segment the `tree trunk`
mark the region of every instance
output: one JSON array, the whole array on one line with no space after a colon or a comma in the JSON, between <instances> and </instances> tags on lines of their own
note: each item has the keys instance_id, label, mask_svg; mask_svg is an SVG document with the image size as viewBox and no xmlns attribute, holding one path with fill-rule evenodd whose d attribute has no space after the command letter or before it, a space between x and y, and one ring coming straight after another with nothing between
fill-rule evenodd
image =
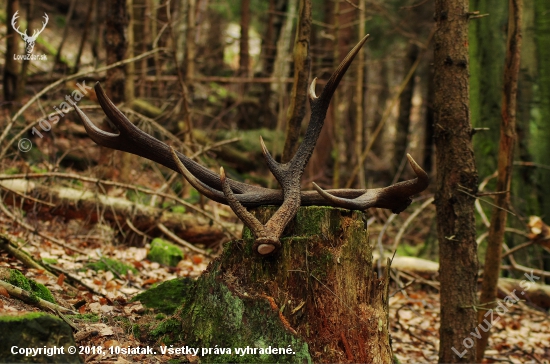
<instances>
[{"instance_id":1,"label":"tree trunk","mask_svg":"<svg viewBox=\"0 0 550 364\"><path fill-rule=\"evenodd\" d=\"M535 23L537 47L538 75L538 98L540 103L538 106L539 114L534 133L534 141L533 146L535 158L535 162L546 165L548 165L548 157L550 154L550 126L550 61L550 19L547 14L550 14L550 3L546 1L535 1ZM547 188L550 184L550 170L547 170L539 168L537 172L538 191L538 195L541 206L540 213L544 216L550 216L550 195Z\"/></svg>"},{"instance_id":2,"label":"tree trunk","mask_svg":"<svg viewBox=\"0 0 550 364\"><path fill-rule=\"evenodd\" d=\"M311 59L309 51L312 15L312 7L311 0L301 0L300 4L294 48L294 81L288 113L287 119L285 143L282 155L282 163L287 163L294 155L298 147L301 125L306 113L306 106Z\"/></svg>"},{"instance_id":3,"label":"tree trunk","mask_svg":"<svg viewBox=\"0 0 550 364\"><path fill-rule=\"evenodd\" d=\"M90 0L89 3L86 15L85 25L82 31L81 41L78 50L77 55L75 58L75 62L72 73L77 73L79 70L80 61L87 39L94 11L96 0Z\"/></svg>"},{"instance_id":4,"label":"tree trunk","mask_svg":"<svg viewBox=\"0 0 550 364\"><path fill-rule=\"evenodd\" d=\"M434 146L435 119L434 110L434 93L433 74L432 70L429 70L427 75L429 79L428 81L426 101L427 104L426 109L425 123L424 150L423 164L422 165L427 174L431 176L433 168Z\"/></svg>"},{"instance_id":5,"label":"tree trunk","mask_svg":"<svg viewBox=\"0 0 550 364\"><path fill-rule=\"evenodd\" d=\"M112 64L124 59L127 51L127 43L126 32L128 24L128 14L126 4L126 0L117 0L105 3L106 21L105 41L106 55L106 64ZM126 158L117 158L113 160L116 153L113 149L100 147L100 152L98 174L98 178L113 179L118 179L119 175L123 177L128 176L128 169L124 164ZM107 70L106 85L106 91L112 101L116 104L125 101L125 86L126 76L125 65ZM105 130L111 130L106 122L102 127ZM112 168L114 164L116 168Z\"/></svg>"},{"instance_id":6,"label":"tree trunk","mask_svg":"<svg viewBox=\"0 0 550 364\"><path fill-rule=\"evenodd\" d=\"M514 146L516 138L516 111L518 84L518 76L520 64L521 34L521 27L523 4L523 0L509 0L509 16L507 48L504 77L504 88L502 98L499 154L498 159L498 174L496 191L509 191L495 196L495 206L492 211L484 269L482 289L480 300L480 304L486 304L485 308L491 308L497 306L491 303L497 299L497 288L501 262L502 248L510 199L510 188L512 177L512 170L514 151ZM477 345L477 361L481 363L488 342L490 331L483 331ZM478 322L482 323L485 319L485 311L479 311L478 316Z\"/></svg>"},{"instance_id":7,"label":"tree trunk","mask_svg":"<svg viewBox=\"0 0 550 364\"><path fill-rule=\"evenodd\" d=\"M470 25L470 36L469 40L471 61L470 60L471 80L471 119L474 127L486 127L490 129L484 131L481 137L474 139L474 146L477 158L477 166L480 174L483 178L492 174L497 168L498 144L500 121L500 108L502 84L502 77L504 64L506 35L504 30L506 26L507 19L506 15L507 1L501 0L471 0L471 9L478 11L482 14L490 13L490 16L475 20Z\"/></svg>"},{"instance_id":8,"label":"tree trunk","mask_svg":"<svg viewBox=\"0 0 550 364\"><path fill-rule=\"evenodd\" d=\"M249 75L250 64L249 45L249 39L250 17L250 0L242 0L241 3L241 30L240 39L239 62L239 76L244 77L248 77Z\"/></svg>"},{"instance_id":9,"label":"tree trunk","mask_svg":"<svg viewBox=\"0 0 550 364\"><path fill-rule=\"evenodd\" d=\"M392 363L392 352L389 343L388 320L388 270L382 279L378 279L372 269L372 247L369 243L361 212L321 207L301 207L282 240L283 248L277 256L268 258L258 256L252 252L253 237L246 228L243 234L244 239L228 243L220 257L211 263L207 271L195 282L183 292L183 304L173 316L152 327L145 327L149 339L171 344L213 349L201 357L201 363L221 362L380 363ZM269 347L291 349L284 355L261 355L258 350ZM274 207L256 209L256 215L263 223L272 215ZM236 354L234 348L248 348L252 349L246 357ZM230 348L230 353L225 349L225 355L218 355L221 348Z\"/></svg>"},{"instance_id":10,"label":"tree trunk","mask_svg":"<svg viewBox=\"0 0 550 364\"><path fill-rule=\"evenodd\" d=\"M396 135L394 145L394 155L392 167L393 174L397 173L407 151L409 135L412 101L415 84L415 76L414 73L406 85L401 94L399 100L399 114L397 120ZM408 48L406 59L403 63L404 72L408 72L413 66L418 56L419 50L417 44L411 43Z\"/></svg>"},{"instance_id":11,"label":"tree trunk","mask_svg":"<svg viewBox=\"0 0 550 364\"><path fill-rule=\"evenodd\" d=\"M19 54L19 48L18 44L20 38L12 26L8 24L5 40L6 38L6 43L5 62L3 76L3 90L5 106L7 108L12 108L13 106L12 102L16 101L18 95L17 91L19 72L19 63L14 58L14 54ZM13 15L19 10L19 0L8 0L7 3L7 12L6 10L7 19L12 19Z\"/></svg>"},{"instance_id":12,"label":"tree trunk","mask_svg":"<svg viewBox=\"0 0 550 364\"><path fill-rule=\"evenodd\" d=\"M269 0L269 7L265 35L262 42L261 58L262 62L262 70L260 74L261 77L269 77L273 76L275 67L274 66L277 55L277 44L282 27L284 23L284 18L281 14L287 13L288 0ZM261 123L266 127L277 124L277 117L274 111L274 103L272 99L272 88L270 83L263 84L262 102L259 107L261 108L260 114L262 119Z\"/></svg>"},{"instance_id":13,"label":"tree trunk","mask_svg":"<svg viewBox=\"0 0 550 364\"><path fill-rule=\"evenodd\" d=\"M476 325L476 314L473 308L476 302L477 274L478 267L474 207L475 199L458 189L462 188L472 195L476 193L478 180L471 140L472 127L470 121L469 105L468 9L468 0L436 0L435 5L436 32L434 36L434 80L435 142L437 153L437 189L435 201L437 210L438 238L440 246L441 316L439 361L443 363L472 362L476 357L476 349L470 333Z\"/></svg>"},{"instance_id":14,"label":"tree trunk","mask_svg":"<svg viewBox=\"0 0 550 364\"><path fill-rule=\"evenodd\" d=\"M364 114L365 92L365 51L363 48L357 55L357 75L355 93L355 106L356 104L355 117L356 117L354 130L355 134L354 143L354 163L357 164L358 170L357 176L358 180L358 187L362 189L366 188L366 184L364 166L364 161L361 161L361 157L364 146L365 112ZM366 20L366 0L359 0L359 12L358 39L362 39L366 34L365 26Z\"/></svg>"},{"instance_id":15,"label":"tree trunk","mask_svg":"<svg viewBox=\"0 0 550 364\"><path fill-rule=\"evenodd\" d=\"M521 65L518 83L518 105L516 125L517 136L518 158L520 162L533 162L534 158L531 144L533 143L537 135L531 128L533 117L532 112L537 102L535 98L537 87L537 50L535 34L535 2L524 2L523 21L522 31L523 35L521 54ZM537 199L536 176L532 167L517 166L512 185L512 202L515 208L526 216L541 215ZM517 227L524 222L518 222ZM515 221L510 222L515 225Z\"/></svg>"},{"instance_id":16,"label":"tree trunk","mask_svg":"<svg viewBox=\"0 0 550 364\"><path fill-rule=\"evenodd\" d=\"M65 18L65 22L63 35L60 43L58 47L50 74L51 78L56 69L57 64L61 61L61 56L64 45L67 38L72 25L71 22L75 9L76 4L77 0L72 0L69 7L67 14ZM63 71L68 66L64 63Z\"/></svg>"},{"instance_id":17,"label":"tree trunk","mask_svg":"<svg viewBox=\"0 0 550 364\"><path fill-rule=\"evenodd\" d=\"M25 87L27 80L28 69L31 61L25 58L22 63L19 77L17 81L18 82L17 87L17 98L18 100L22 99L25 95ZM33 34L33 29L32 25L34 16L34 0L29 0L26 6L27 28L27 34Z\"/></svg>"}]
</instances>

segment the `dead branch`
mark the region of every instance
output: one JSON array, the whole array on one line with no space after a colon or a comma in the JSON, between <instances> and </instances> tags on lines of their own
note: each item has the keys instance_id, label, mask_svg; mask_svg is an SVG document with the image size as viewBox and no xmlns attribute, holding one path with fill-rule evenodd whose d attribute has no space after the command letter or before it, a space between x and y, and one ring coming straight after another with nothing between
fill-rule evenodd
<instances>
[{"instance_id":1,"label":"dead branch","mask_svg":"<svg viewBox=\"0 0 550 364\"><path fill-rule=\"evenodd\" d=\"M13 285L2 280L0 280L0 286L6 289L9 294L25 302L36 306L44 310L52 310L70 314L77 314L77 312L71 310L61 306L52 303L39 298L27 291Z\"/></svg>"},{"instance_id":2,"label":"dead branch","mask_svg":"<svg viewBox=\"0 0 550 364\"><path fill-rule=\"evenodd\" d=\"M57 207L53 208L22 198L17 195L8 193L3 197L6 203L18 202L27 211L33 211L44 216L62 216L68 219L79 219L96 222L102 218L119 225L123 230L126 225L126 218L130 219L134 227L141 231L149 231L155 229L158 223L162 223L176 234L193 243L210 244L219 242L225 235L221 228L214 226L210 226L208 222L193 215L172 213L158 208L132 202L126 199L108 196L102 194L65 187L54 186L50 187L42 186L26 180L16 180L1 181L0 184L5 185L10 189L54 203ZM51 240L71 250L75 249L57 240ZM5 213L13 219L17 218L0 205ZM29 227L32 232L35 228Z\"/></svg>"}]
</instances>

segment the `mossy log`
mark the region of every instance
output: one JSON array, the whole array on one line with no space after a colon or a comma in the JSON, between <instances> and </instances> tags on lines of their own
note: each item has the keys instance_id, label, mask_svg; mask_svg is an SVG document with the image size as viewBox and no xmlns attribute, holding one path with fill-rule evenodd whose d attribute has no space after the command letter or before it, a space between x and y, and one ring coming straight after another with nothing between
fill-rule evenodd
<instances>
[{"instance_id":1,"label":"mossy log","mask_svg":"<svg viewBox=\"0 0 550 364\"><path fill-rule=\"evenodd\" d=\"M39 214L42 220L57 216L61 216L67 219L79 219L93 223L104 219L125 227L128 219L134 227L141 231L146 231L150 234L155 235L163 233L156 226L161 223L182 238L194 244L203 244L207 246L217 243L224 238L225 234L221 227L196 214L185 214L169 212L163 209L134 202L124 198L103 195L92 191L56 186L43 186L38 183L22 179L15 179L11 180L0 181L0 185L9 190L3 197L4 203L8 205L15 204L25 210ZM40 203L32 199L26 199L10 191L30 196L36 199L46 201L56 206L55 208ZM137 236L140 241L141 236Z\"/></svg>"},{"instance_id":2,"label":"mossy log","mask_svg":"<svg viewBox=\"0 0 550 364\"><path fill-rule=\"evenodd\" d=\"M392 363L392 357L388 328L388 274L378 279L372 268L372 247L369 243L362 213L327 207L301 207L297 215L287 228L282 238L282 250L274 257L260 257L252 251L253 237L246 228L243 234L243 239L227 243L221 256L212 262L202 276L192 284L187 283L180 293L182 304L173 315L160 322L145 324L140 327L142 339L148 339L160 344L201 348L198 353L202 362L331 362ZM254 211L260 221L264 222L274 213L274 208L268 207ZM283 354L270 352L268 347L285 349ZM162 286L156 296L162 297ZM243 352L237 352L236 348L247 349Z\"/></svg>"}]
</instances>

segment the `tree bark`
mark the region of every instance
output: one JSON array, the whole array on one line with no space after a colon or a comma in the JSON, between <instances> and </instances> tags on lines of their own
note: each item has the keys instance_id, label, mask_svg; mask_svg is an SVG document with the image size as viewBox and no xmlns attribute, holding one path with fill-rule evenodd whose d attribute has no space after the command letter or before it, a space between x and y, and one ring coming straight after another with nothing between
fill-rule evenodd
<instances>
[{"instance_id":1,"label":"tree bark","mask_svg":"<svg viewBox=\"0 0 550 364\"><path fill-rule=\"evenodd\" d=\"M17 87L17 99L19 100L25 96L25 87L27 80L28 69L31 61L27 59L22 61L21 69L19 77L17 81L18 82ZM26 6L27 28L27 34L33 34L33 29L32 25L34 16L34 0L29 0Z\"/></svg>"},{"instance_id":2,"label":"tree bark","mask_svg":"<svg viewBox=\"0 0 550 364\"><path fill-rule=\"evenodd\" d=\"M434 92L433 73L431 69L428 72L429 81L428 79L426 102L427 104L426 108L424 145L423 168L429 176L432 174L433 167L434 147L435 118L434 111Z\"/></svg>"},{"instance_id":3,"label":"tree bark","mask_svg":"<svg viewBox=\"0 0 550 364\"><path fill-rule=\"evenodd\" d=\"M537 119L533 147L536 162L541 164L548 165L548 157L550 154L550 126L550 62L547 61L550 59L550 18L547 16L550 12L550 3L545 1L535 1L535 23L537 47L538 75L538 95L539 103L538 107L540 115ZM538 198L541 206L540 213L544 216L550 216L550 195L547 188L550 184L550 170L538 169L537 173L538 191Z\"/></svg>"},{"instance_id":4,"label":"tree bark","mask_svg":"<svg viewBox=\"0 0 550 364\"><path fill-rule=\"evenodd\" d=\"M267 258L258 256L252 252L253 239L250 232L245 229L242 240L227 243L220 257L211 263L207 271L183 293L185 302L172 317L145 329L152 340L205 348L231 348L231 354L201 356L201 362L242 362L391 363L392 359L388 328L388 270L382 279L378 279L372 268L372 247L369 243L361 212L323 207L301 207L282 239L283 248L278 256ZM244 357L235 354L234 348L247 348L290 347L294 354L264 356L251 354ZM272 207L256 209L256 215L263 223L274 212Z\"/></svg>"},{"instance_id":5,"label":"tree bark","mask_svg":"<svg viewBox=\"0 0 550 364\"><path fill-rule=\"evenodd\" d=\"M288 0L269 0L269 7L265 35L262 44L261 56L262 66L261 77L272 77L274 73L274 66L277 55L277 44L284 22L284 18L281 14L287 13ZM263 101L260 105L261 111L262 125L268 127L277 123L277 117L274 111L274 104L272 98L272 89L271 84L266 83L262 85L263 90L262 99Z\"/></svg>"},{"instance_id":6,"label":"tree bark","mask_svg":"<svg viewBox=\"0 0 550 364\"><path fill-rule=\"evenodd\" d=\"M60 43L58 47L50 74L51 76L55 72L56 66L61 60L61 56L64 45L69 33L71 26L71 20L72 20L77 0L72 0L69 7L67 14L65 18L65 25L63 35ZM63 65L66 66L68 65Z\"/></svg>"},{"instance_id":7,"label":"tree bark","mask_svg":"<svg viewBox=\"0 0 550 364\"><path fill-rule=\"evenodd\" d=\"M109 64L115 63L125 59L128 45L126 35L128 24L128 16L126 0L116 0L105 3L106 21L105 41L106 55L106 63ZM128 157L115 158L116 152L110 148L100 147L100 153L98 173L98 178L116 179L120 176L124 180L131 177L129 175ZM126 66L122 65L108 70L106 80L106 91L112 101L116 104L125 101ZM111 130L107 123L104 122L102 128L105 130ZM114 164L117 168L112 168Z\"/></svg>"},{"instance_id":8,"label":"tree bark","mask_svg":"<svg viewBox=\"0 0 550 364\"><path fill-rule=\"evenodd\" d=\"M475 199L460 191L459 187L465 189L471 194L476 193L478 180L471 140L472 131L469 109L468 4L468 0L435 0L435 9L436 31L434 38L435 143L437 152L437 190L435 200L437 212L438 236L440 247L441 314L439 362L444 363L470 363L476 358L474 341L470 338L470 333L476 325L476 314L472 307L476 304L477 272L478 266L474 206Z\"/></svg>"},{"instance_id":9,"label":"tree bark","mask_svg":"<svg viewBox=\"0 0 550 364\"><path fill-rule=\"evenodd\" d=\"M492 211L483 276L483 280L480 304L485 304L488 309L497 306L493 303L497 297L497 289L501 263L502 247L507 219L507 211L510 200L510 188L512 177L512 171L514 151L514 146L516 139L516 112L519 68L520 67L521 33L521 27L523 4L523 0L509 0L509 15L507 49L504 76L504 86L501 111L500 142L498 160L498 174L496 191L507 191L509 192L495 195L495 206ZM481 362L489 340L490 330L482 330L481 337L477 343L477 361ZM479 311L478 316L478 322L482 323L485 319L485 311Z\"/></svg>"},{"instance_id":10,"label":"tree bark","mask_svg":"<svg viewBox=\"0 0 550 364\"><path fill-rule=\"evenodd\" d=\"M4 69L3 76L3 81L4 107L8 108L12 108L13 106L12 102L16 101L18 95L17 90L19 74L19 66L17 62L14 58L14 54L19 54L19 37L15 30L11 25L8 25L6 35L6 48ZM19 0L7 0L6 18L11 20L13 16L19 9Z\"/></svg>"},{"instance_id":11,"label":"tree bark","mask_svg":"<svg viewBox=\"0 0 550 364\"><path fill-rule=\"evenodd\" d=\"M475 20L470 25L470 36L469 40L471 61L470 60L471 79L470 84L471 88L470 99L471 119L474 127L485 127L490 129L483 131L483 136L473 140L479 175L483 177L491 175L497 168L498 146L496 142L499 136L500 116L500 104L502 96L502 77L504 64L506 36L504 30L506 26L506 15L507 1L499 0L471 0L471 9L478 11L482 14L489 13L490 16Z\"/></svg>"},{"instance_id":12,"label":"tree bark","mask_svg":"<svg viewBox=\"0 0 550 364\"><path fill-rule=\"evenodd\" d=\"M85 24L82 33L81 40L77 54L75 58L75 62L72 73L77 73L79 70L80 60L87 40L91 22L94 11L96 0L90 0L87 11L86 16Z\"/></svg>"},{"instance_id":13,"label":"tree bark","mask_svg":"<svg viewBox=\"0 0 550 364\"><path fill-rule=\"evenodd\" d=\"M302 121L305 117L310 69L311 59L309 51L312 15L312 7L311 0L301 0L300 4L294 48L294 82L288 112L286 130L286 134L282 158L282 163L287 163L294 155L298 147L298 143Z\"/></svg>"},{"instance_id":14,"label":"tree bark","mask_svg":"<svg viewBox=\"0 0 550 364\"><path fill-rule=\"evenodd\" d=\"M358 170L357 175L359 188L366 188L365 172L364 167L364 162L360 160L364 146L364 139L365 119L364 106L366 98L365 97L365 54L366 50L363 49L358 53L356 62L357 66L357 74L355 94L355 101L356 107L355 114L356 120L355 119L354 162L358 164ZM366 34L365 26L366 20L366 0L359 0L359 14L358 39L362 39Z\"/></svg>"},{"instance_id":15,"label":"tree bark","mask_svg":"<svg viewBox=\"0 0 550 364\"><path fill-rule=\"evenodd\" d=\"M409 136L409 132L411 112L413 94L415 86L415 75L413 74L403 90L399 98L399 114L397 119L396 134L394 145L394 155L392 167L392 171L394 175L398 172L400 166L407 152ZM408 72L412 67L417 59L419 51L418 47L415 43L410 43L407 52L406 59L403 63L404 72Z\"/></svg>"},{"instance_id":16,"label":"tree bark","mask_svg":"<svg viewBox=\"0 0 550 364\"><path fill-rule=\"evenodd\" d=\"M241 30L240 39L239 62L239 76L244 77L248 77L249 75L250 64L249 45L249 38L250 16L250 0L242 0L241 3Z\"/></svg>"}]
</instances>

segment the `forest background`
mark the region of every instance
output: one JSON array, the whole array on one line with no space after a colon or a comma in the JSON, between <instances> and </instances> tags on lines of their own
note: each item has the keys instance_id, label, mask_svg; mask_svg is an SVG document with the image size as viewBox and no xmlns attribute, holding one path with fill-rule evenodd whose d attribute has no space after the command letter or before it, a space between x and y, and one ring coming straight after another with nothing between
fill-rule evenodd
<instances>
[{"instance_id":1,"label":"forest background","mask_svg":"<svg viewBox=\"0 0 550 364\"><path fill-rule=\"evenodd\" d=\"M221 164L233 178L270 187L278 185L264 164L257 136L261 135L275 158L287 161L308 118L295 109L292 87L296 75L295 62L298 19L302 16L299 0L239 1L199 0L164 1L136 0L106 2L0 0L0 48L2 75L2 133L0 137L0 169L4 175L43 173L49 186L89 186L90 181L61 182L47 173L66 172L166 191L211 214L223 227L198 240L193 232L185 238L200 246L199 256L211 254L241 229L227 210L203 199L176 175L136 157L99 148L88 139L74 111L52 124L48 118L79 85L112 82L109 97L123 106L139 126L191 154L215 171ZM343 57L367 32L371 35L333 98L319 142L307 167L301 186L309 189L313 180L324 188L377 188L414 177L406 162L409 152L435 182L436 173L434 139L437 128L434 122L434 1L393 0L389 1L312 1L309 48L311 74L321 86ZM521 29L523 38L518 79L516 134L508 225L505 243L511 248L524 244L550 217L550 48L550 5L545 1L524 1ZM481 191L495 192L509 15L508 2L499 0L472 0L469 33L470 114L474 133L472 138ZM439 249L434 205L424 204L436 192L433 184L405 213L396 218L386 210L369 210L371 238L378 239L382 251L397 247L398 254L439 261ZM56 218L71 219L66 213L50 212L47 220L37 210L11 204L1 214L6 232L24 220L38 231L48 231ZM503 275L518 278L515 264L550 272L548 247L532 244L514 253L515 261L503 260ZM19 9L18 26L31 34L49 16L32 52L46 55L48 60L18 61L11 55L25 53L22 40L11 25L12 16L6 9ZM476 201L476 227L480 268L485 260L486 240L493 195ZM110 242L141 246L148 240L134 231L122 231L120 224L99 235ZM156 198L117 185L102 192L153 206ZM88 114L102 119L92 90L78 103ZM122 59L136 59L108 72L97 70ZM147 236L161 235L158 226L143 225ZM4 202L13 201L13 191L4 185ZM87 224L90 212L74 213ZM179 211L173 204L162 200L163 208ZM22 153L23 137L33 145ZM54 230L50 234L62 240L66 239ZM95 222L107 222L109 217L98 217ZM408 219L413 211L417 213L414 221ZM408 220L406 234L401 225Z\"/></svg>"}]
</instances>

